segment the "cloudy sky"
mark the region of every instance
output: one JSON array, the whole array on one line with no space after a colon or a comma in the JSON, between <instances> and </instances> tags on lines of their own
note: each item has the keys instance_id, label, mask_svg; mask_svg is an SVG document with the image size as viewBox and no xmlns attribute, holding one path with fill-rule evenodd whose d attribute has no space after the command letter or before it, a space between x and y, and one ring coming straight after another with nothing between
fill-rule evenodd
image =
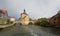
<instances>
[{"instance_id":1,"label":"cloudy sky","mask_svg":"<svg viewBox=\"0 0 60 36\"><path fill-rule=\"evenodd\" d=\"M56 14L59 9L60 11L60 0L0 0L0 9L6 9L7 10L9 15L15 17L15 18L19 18L21 13L23 12L24 8L26 9L26 13L28 13L30 15L28 16L34 19L40 18L43 17L50 17Z\"/></svg>"}]
</instances>

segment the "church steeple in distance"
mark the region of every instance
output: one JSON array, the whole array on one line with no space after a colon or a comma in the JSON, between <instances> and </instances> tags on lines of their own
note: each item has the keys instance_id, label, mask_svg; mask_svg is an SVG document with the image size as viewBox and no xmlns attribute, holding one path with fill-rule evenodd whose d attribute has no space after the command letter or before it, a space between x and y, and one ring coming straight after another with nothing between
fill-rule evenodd
<instances>
[{"instance_id":1,"label":"church steeple in distance","mask_svg":"<svg viewBox=\"0 0 60 36\"><path fill-rule=\"evenodd\" d=\"M22 13L27 15L25 8L23 11L24 12Z\"/></svg>"},{"instance_id":2,"label":"church steeple in distance","mask_svg":"<svg viewBox=\"0 0 60 36\"><path fill-rule=\"evenodd\" d=\"M25 8L23 13L27 13L26 12Z\"/></svg>"}]
</instances>

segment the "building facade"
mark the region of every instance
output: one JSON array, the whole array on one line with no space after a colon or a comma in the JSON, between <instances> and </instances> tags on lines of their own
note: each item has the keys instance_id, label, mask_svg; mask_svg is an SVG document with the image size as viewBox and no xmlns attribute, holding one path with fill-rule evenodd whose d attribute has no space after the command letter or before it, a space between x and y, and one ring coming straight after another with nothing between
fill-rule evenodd
<instances>
[{"instance_id":1,"label":"building facade","mask_svg":"<svg viewBox=\"0 0 60 36\"><path fill-rule=\"evenodd\" d=\"M49 23L56 26L60 26L60 20L59 20L57 15L54 16L49 19Z\"/></svg>"},{"instance_id":2,"label":"building facade","mask_svg":"<svg viewBox=\"0 0 60 36\"><path fill-rule=\"evenodd\" d=\"M8 16L8 20L11 22L16 23L16 19L14 17Z\"/></svg>"},{"instance_id":3,"label":"building facade","mask_svg":"<svg viewBox=\"0 0 60 36\"><path fill-rule=\"evenodd\" d=\"M29 22L29 17L25 10L25 8L23 13L21 13L20 19L20 23L23 25L28 25L30 21Z\"/></svg>"},{"instance_id":4,"label":"building facade","mask_svg":"<svg viewBox=\"0 0 60 36\"><path fill-rule=\"evenodd\" d=\"M8 19L8 15L7 10L0 10L0 19L3 19L1 18L5 19L6 23Z\"/></svg>"}]
</instances>

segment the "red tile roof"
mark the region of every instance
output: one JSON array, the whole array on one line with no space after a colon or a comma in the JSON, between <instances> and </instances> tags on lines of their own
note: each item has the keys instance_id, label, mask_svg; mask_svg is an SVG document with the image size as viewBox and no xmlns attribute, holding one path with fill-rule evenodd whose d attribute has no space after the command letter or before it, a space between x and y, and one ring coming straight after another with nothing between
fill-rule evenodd
<instances>
[{"instance_id":1,"label":"red tile roof","mask_svg":"<svg viewBox=\"0 0 60 36\"><path fill-rule=\"evenodd\" d=\"M8 11L4 9L2 10L0 10L3 14L4 14Z\"/></svg>"},{"instance_id":2,"label":"red tile roof","mask_svg":"<svg viewBox=\"0 0 60 36\"><path fill-rule=\"evenodd\" d=\"M1 11L5 14L7 11L8 10L3 10Z\"/></svg>"}]
</instances>

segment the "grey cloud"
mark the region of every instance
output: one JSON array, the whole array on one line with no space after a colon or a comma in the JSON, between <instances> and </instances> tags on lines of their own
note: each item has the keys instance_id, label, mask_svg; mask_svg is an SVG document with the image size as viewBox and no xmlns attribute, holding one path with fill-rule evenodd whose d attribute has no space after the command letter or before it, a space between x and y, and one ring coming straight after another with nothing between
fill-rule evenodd
<instances>
[{"instance_id":1,"label":"grey cloud","mask_svg":"<svg viewBox=\"0 0 60 36\"><path fill-rule=\"evenodd\" d=\"M35 18L44 17L50 17L56 14L57 10L59 10L60 8L59 9L60 5L60 0L1 0L0 2L1 6L0 4L0 9L7 9L8 10L8 14L11 16L15 16L13 17L19 18L21 13L22 13L24 8L25 8L27 13L28 13L31 18ZM52 15L52 13L53 13L53 14Z\"/></svg>"}]
</instances>

